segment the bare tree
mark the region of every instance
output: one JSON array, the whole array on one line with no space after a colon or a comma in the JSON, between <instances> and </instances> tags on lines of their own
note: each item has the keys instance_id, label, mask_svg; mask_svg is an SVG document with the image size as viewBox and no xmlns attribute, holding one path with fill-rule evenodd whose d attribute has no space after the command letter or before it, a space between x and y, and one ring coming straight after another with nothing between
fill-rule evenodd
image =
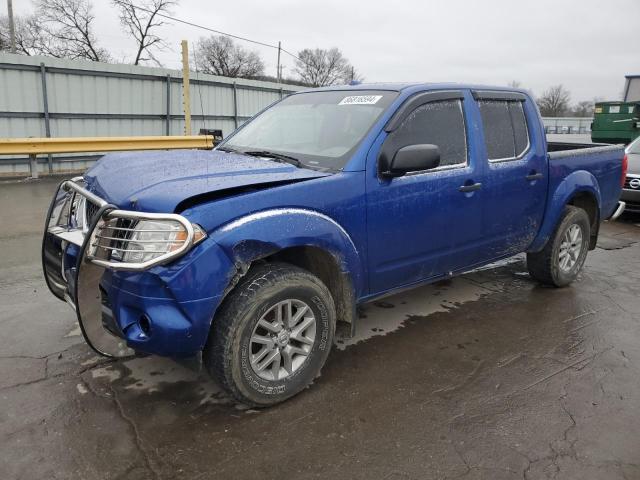
<instances>
[{"instance_id":1,"label":"bare tree","mask_svg":"<svg viewBox=\"0 0 640 480\"><path fill-rule=\"evenodd\" d=\"M522 88L522 84L520 81L516 80L511 80L508 84L509 87L512 88Z\"/></svg>"},{"instance_id":2,"label":"bare tree","mask_svg":"<svg viewBox=\"0 0 640 480\"><path fill-rule=\"evenodd\" d=\"M264 75L264 63L257 52L247 50L235 43L230 37L213 35L206 38L200 38L196 45L194 56L196 66L201 72L230 77L241 78L253 78Z\"/></svg>"},{"instance_id":3,"label":"bare tree","mask_svg":"<svg viewBox=\"0 0 640 480\"><path fill-rule=\"evenodd\" d=\"M569 108L570 98L570 92L564 88L563 85L559 84L551 87L544 92L541 97L537 99L537 101L540 111L543 116L549 116L554 117L561 116L566 113Z\"/></svg>"},{"instance_id":4,"label":"bare tree","mask_svg":"<svg viewBox=\"0 0 640 480\"><path fill-rule=\"evenodd\" d=\"M0 52L9 52L11 49L9 27L9 21L7 16L2 16L0 19Z\"/></svg>"},{"instance_id":5,"label":"bare tree","mask_svg":"<svg viewBox=\"0 0 640 480\"><path fill-rule=\"evenodd\" d=\"M167 24L162 19L162 15L170 14L170 9L177 4L177 0L112 0L113 5L119 10L119 16L121 23L134 39L137 46L133 64L138 65L142 62L150 60L159 65L161 63L154 57L153 50L163 50L166 46L164 41L156 32L157 28Z\"/></svg>"},{"instance_id":6,"label":"bare tree","mask_svg":"<svg viewBox=\"0 0 640 480\"><path fill-rule=\"evenodd\" d=\"M105 49L98 46L93 27L95 17L92 11L92 5L89 0L36 0L36 14L39 26L42 30L43 36L49 36L45 43L50 51L48 54L53 56L96 61L109 61L110 55Z\"/></svg>"},{"instance_id":7,"label":"bare tree","mask_svg":"<svg viewBox=\"0 0 640 480\"><path fill-rule=\"evenodd\" d=\"M325 86L349 82L361 78L359 74L356 76L355 70L339 49L334 47L330 49L305 49L297 53L299 60L296 61L296 71L302 81L312 86Z\"/></svg>"},{"instance_id":8,"label":"bare tree","mask_svg":"<svg viewBox=\"0 0 640 480\"><path fill-rule=\"evenodd\" d=\"M579 101L573 108L572 114L577 117L592 117L594 110L594 102L590 101Z\"/></svg>"},{"instance_id":9,"label":"bare tree","mask_svg":"<svg viewBox=\"0 0 640 480\"><path fill-rule=\"evenodd\" d=\"M64 56L64 52L59 47L59 43L45 31L41 23L38 19L37 15L31 15L26 17L18 16L14 17L15 29L16 53L29 56L36 55L44 55L56 57ZM0 17L0 51L10 51L8 17Z\"/></svg>"}]
</instances>

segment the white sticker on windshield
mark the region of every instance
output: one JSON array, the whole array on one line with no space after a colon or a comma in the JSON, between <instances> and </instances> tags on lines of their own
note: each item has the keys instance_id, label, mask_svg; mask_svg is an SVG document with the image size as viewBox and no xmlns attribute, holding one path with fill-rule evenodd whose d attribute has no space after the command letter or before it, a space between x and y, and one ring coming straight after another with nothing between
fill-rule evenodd
<instances>
[{"instance_id":1,"label":"white sticker on windshield","mask_svg":"<svg viewBox=\"0 0 640 480\"><path fill-rule=\"evenodd\" d=\"M382 97L382 95L362 95L360 96L349 96L344 98L340 101L338 105L372 105L377 103Z\"/></svg>"}]
</instances>

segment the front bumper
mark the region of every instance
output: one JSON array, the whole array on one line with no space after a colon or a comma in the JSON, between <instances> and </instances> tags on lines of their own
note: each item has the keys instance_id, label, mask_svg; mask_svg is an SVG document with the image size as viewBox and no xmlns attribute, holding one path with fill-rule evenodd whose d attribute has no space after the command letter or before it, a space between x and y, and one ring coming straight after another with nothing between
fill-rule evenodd
<instances>
[{"instance_id":1,"label":"front bumper","mask_svg":"<svg viewBox=\"0 0 640 480\"><path fill-rule=\"evenodd\" d=\"M93 349L102 355L121 358L140 352L176 357L192 355L202 349L207 338L213 314L219 303L226 285L225 274L232 271L232 266L224 252L211 240L207 239L193 248L191 244L178 254L153 265L126 265L111 262L96 248L91 249L91 241L100 223L120 210L82 188L79 178L61 183L53 199L47 216L42 246L42 260L45 279L52 293L72 306L76 313L84 338ZM82 195L92 206L84 211L91 211L81 226L76 220L79 213L73 211L75 195ZM156 216L162 215L123 212L127 215Z\"/></svg>"},{"instance_id":2,"label":"front bumper","mask_svg":"<svg viewBox=\"0 0 640 480\"><path fill-rule=\"evenodd\" d=\"M623 188L620 198L626 203L626 211L631 212L640 212L640 189L631 189Z\"/></svg>"}]
</instances>

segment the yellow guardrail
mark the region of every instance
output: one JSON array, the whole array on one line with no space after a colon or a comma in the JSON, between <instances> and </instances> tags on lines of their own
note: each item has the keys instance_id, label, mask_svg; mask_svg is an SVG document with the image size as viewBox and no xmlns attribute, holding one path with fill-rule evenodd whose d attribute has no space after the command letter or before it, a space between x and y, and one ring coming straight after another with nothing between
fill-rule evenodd
<instances>
[{"instance_id":1,"label":"yellow guardrail","mask_svg":"<svg viewBox=\"0 0 640 480\"><path fill-rule=\"evenodd\" d=\"M68 138L0 138L0 155L34 155L64 153L100 152L144 150L189 149L212 149L214 145L214 137L210 135L196 135L192 136L150 136L128 137L90 137Z\"/></svg>"}]
</instances>

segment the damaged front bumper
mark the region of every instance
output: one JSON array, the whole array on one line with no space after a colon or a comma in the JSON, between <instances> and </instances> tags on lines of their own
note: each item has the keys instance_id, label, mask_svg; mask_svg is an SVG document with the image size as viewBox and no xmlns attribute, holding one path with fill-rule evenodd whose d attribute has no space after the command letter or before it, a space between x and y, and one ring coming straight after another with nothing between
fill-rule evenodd
<instances>
[{"instance_id":1,"label":"damaged front bumper","mask_svg":"<svg viewBox=\"0 0 640 480\"><path fill-rule=\"evenodd\" d=\"M211 271L198 267L196 259L219 271L230 268L228 260L212 241L203 242L188 257L183 255L194 247L194 225L180 215L123 211L84 188L82 177L60 183L47 214L42 245L42 263L46 283L53 294L75 309L84 339L97 352L106 356L120 358L131 356L138 352L151 353L168 356L185 356L193 354L202 348L206 340L212 316L222 294L211 293L225 289L210 278ZM125 260L127 252L139 252L129 245L136 245L130 236L139 221L171 221L182 227L180 239L173 241L171 250L150 260L134 262Z\"/></svg>"}]
</instances>

